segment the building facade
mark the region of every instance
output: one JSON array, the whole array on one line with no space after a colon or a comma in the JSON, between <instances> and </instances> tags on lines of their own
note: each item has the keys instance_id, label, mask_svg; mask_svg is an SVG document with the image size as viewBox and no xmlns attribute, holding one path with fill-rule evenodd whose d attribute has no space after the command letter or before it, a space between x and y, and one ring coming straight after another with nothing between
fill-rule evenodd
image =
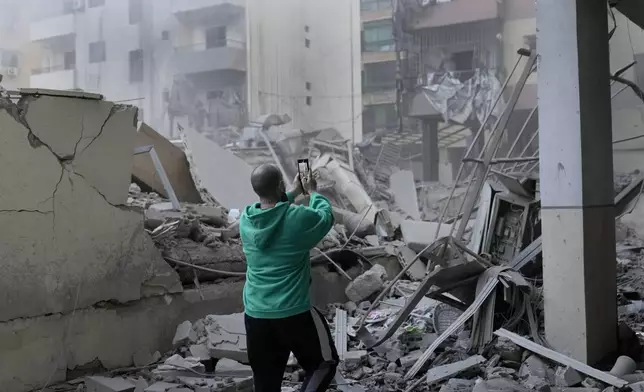
<instances>
[{"instance_id":1,"label":"building facade","mask_svg":"<svg viewBox=\"0 0 644 392\"><path fill-rule=\"evenodd\" d=\"M291 127L305 129L337 128L348 139L360 140L362 132L359 61L360 46L358 5L340 0L318 1L277 0L269 2L253 0L35 0L31 8L30 41L40 55L30 77L30 87L62 89L76 88L102 94L112 101L134 104L141 109L141 118L166 136L175 137L177 120L187 118L191 125L201 131L216 132L220 129L243 127L252 119L264 114L287 113L293 120ZM327 30L318 15L325 15L338 21L338 29Z\"/></svg>"},{"instance_id":2,"label":"building facade","mask_svg":"<svg viewBox=\"0 0 644 392\"><path fill-rule=\"evenodd\" d=\"M3 81L0 83L5 89L12 90L29 85L29 81L30 69L34 60L32 55L29 50L28 25L28 15L25 9L21 7L20 2L9 0L0 0L0 38L0 72L3 76Z\"/></svg>"}]
</instances>

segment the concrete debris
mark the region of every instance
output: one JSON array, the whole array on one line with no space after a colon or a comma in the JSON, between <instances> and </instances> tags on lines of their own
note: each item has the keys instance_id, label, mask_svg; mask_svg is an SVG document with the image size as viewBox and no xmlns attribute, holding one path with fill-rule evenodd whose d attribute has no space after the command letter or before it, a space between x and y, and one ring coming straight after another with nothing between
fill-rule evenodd
<instances>
[{"instance_id":1,"label":"concrete debris","mask_svg":"<svg viewBox=\"0 0 644 392\"><path fill-rule=\"evenodd\" d=\"M211 358L221 359L226 358L238 361L244 363L248 363L244 318L244 314L240 314L217 316L207 316L204 320L207 339L207 345Z\"/></svg>"},{"instance_id":2,"label":"concrete debris","mask_svg":"<svg viewBox=\"0 0 644 392\"><path fill-rule=\"evenodd\" d=\"M193 331L192 328L192 323L189 321L185 321L178 326L175 335L173 339L173 346L177 347L182 346L189 342L191 339L191 335Z\"/></svg>"},{"instance_id":3,"label":"concrete debris","mask_svg":"<svg viewBox=\"0 0 644 392\"><path fill-rule=\"evenodd\" d=\"M136 386L131 382L119 377L114 378L110 378L98 376L92 376L85 379L86 392L135 392Z\"/></svg>"},{"instance_id":4,"label":"concrete debris","mask_svg":"<svg viewBox=\"0 0 644 392\"><path fill-rule=\"evenodd\" d=\"M363 274L353 280L347 287L345 292L348 298L352 301L357 303L366 299L375 293L380 291L384 286L384 280L387 275L387 273L384 267L380 265L375 265Z\"/></svg>"}]
</instances>

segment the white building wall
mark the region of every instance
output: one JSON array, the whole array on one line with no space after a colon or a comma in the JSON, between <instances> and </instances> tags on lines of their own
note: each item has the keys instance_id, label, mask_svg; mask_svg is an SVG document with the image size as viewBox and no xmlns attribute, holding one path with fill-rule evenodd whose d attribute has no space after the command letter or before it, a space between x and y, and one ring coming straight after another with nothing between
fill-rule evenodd
<instances>
[{"instance_id":1,"label":"white building wall","mask_svg":"<svg viewBox=\"0 0 644 392\"><path fill-rule=\"evenodd\" d=\"M347 139L362 140L361 122L360 43L359 1L335 0L274 0L269 2L261 0L247 0L248 38L248 90L250 119L269 113L288 114L293 120L291 127L305 129L337 128ZM311 91L307 90L307 82L311 84ZM307 38L310 42L310 48L305 45Z\"/></svg>"}]
</instances>

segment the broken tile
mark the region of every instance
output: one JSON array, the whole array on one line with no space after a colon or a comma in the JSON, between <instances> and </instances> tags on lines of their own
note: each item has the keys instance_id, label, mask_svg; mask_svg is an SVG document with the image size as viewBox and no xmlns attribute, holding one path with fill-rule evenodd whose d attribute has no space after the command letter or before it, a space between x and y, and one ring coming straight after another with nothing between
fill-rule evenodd
<instances>
[{"instance_id":1,"label":"broken tile","mask_svg":"<svg viewBox=\"0 0 644 392\"><path fill-rule=\"evenodd\" d=\"M89 392L134 392L136 387L133 383L120 377L111 378L99 376L86 377L85 381L86 391Z\"/></svg>"}]
</instances>

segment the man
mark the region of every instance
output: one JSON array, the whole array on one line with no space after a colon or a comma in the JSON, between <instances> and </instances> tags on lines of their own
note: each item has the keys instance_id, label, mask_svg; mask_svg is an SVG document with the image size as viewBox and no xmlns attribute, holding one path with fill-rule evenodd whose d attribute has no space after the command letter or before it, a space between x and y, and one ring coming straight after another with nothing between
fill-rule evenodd
<instances>
[{"instance_id":1,"label":"man","mask_svg":"<svg viewBox=\"0 0 644 392\"><path fill-rule=\"evenodd\" d=\"M306 373L301 392L325 392L335 375L338 357L328 326L323 315L311 305L309 290L310 286L310 250L324 238L334 224L331 204L325 197L317 193L317 183L310 174L300 182L299 176L294 180L295 189L287 194L281 173L275 165L261 165L254 170L251 176L251 184L260 201L245 208L240 221L240 232L247 265L246 281L243 294L248 354L254 377L255 392L280 392L284 372L291 351ZM309 207L291 204L295 198L304 192L303 185L310 194Z\"/></svg>"}]
</instances>

